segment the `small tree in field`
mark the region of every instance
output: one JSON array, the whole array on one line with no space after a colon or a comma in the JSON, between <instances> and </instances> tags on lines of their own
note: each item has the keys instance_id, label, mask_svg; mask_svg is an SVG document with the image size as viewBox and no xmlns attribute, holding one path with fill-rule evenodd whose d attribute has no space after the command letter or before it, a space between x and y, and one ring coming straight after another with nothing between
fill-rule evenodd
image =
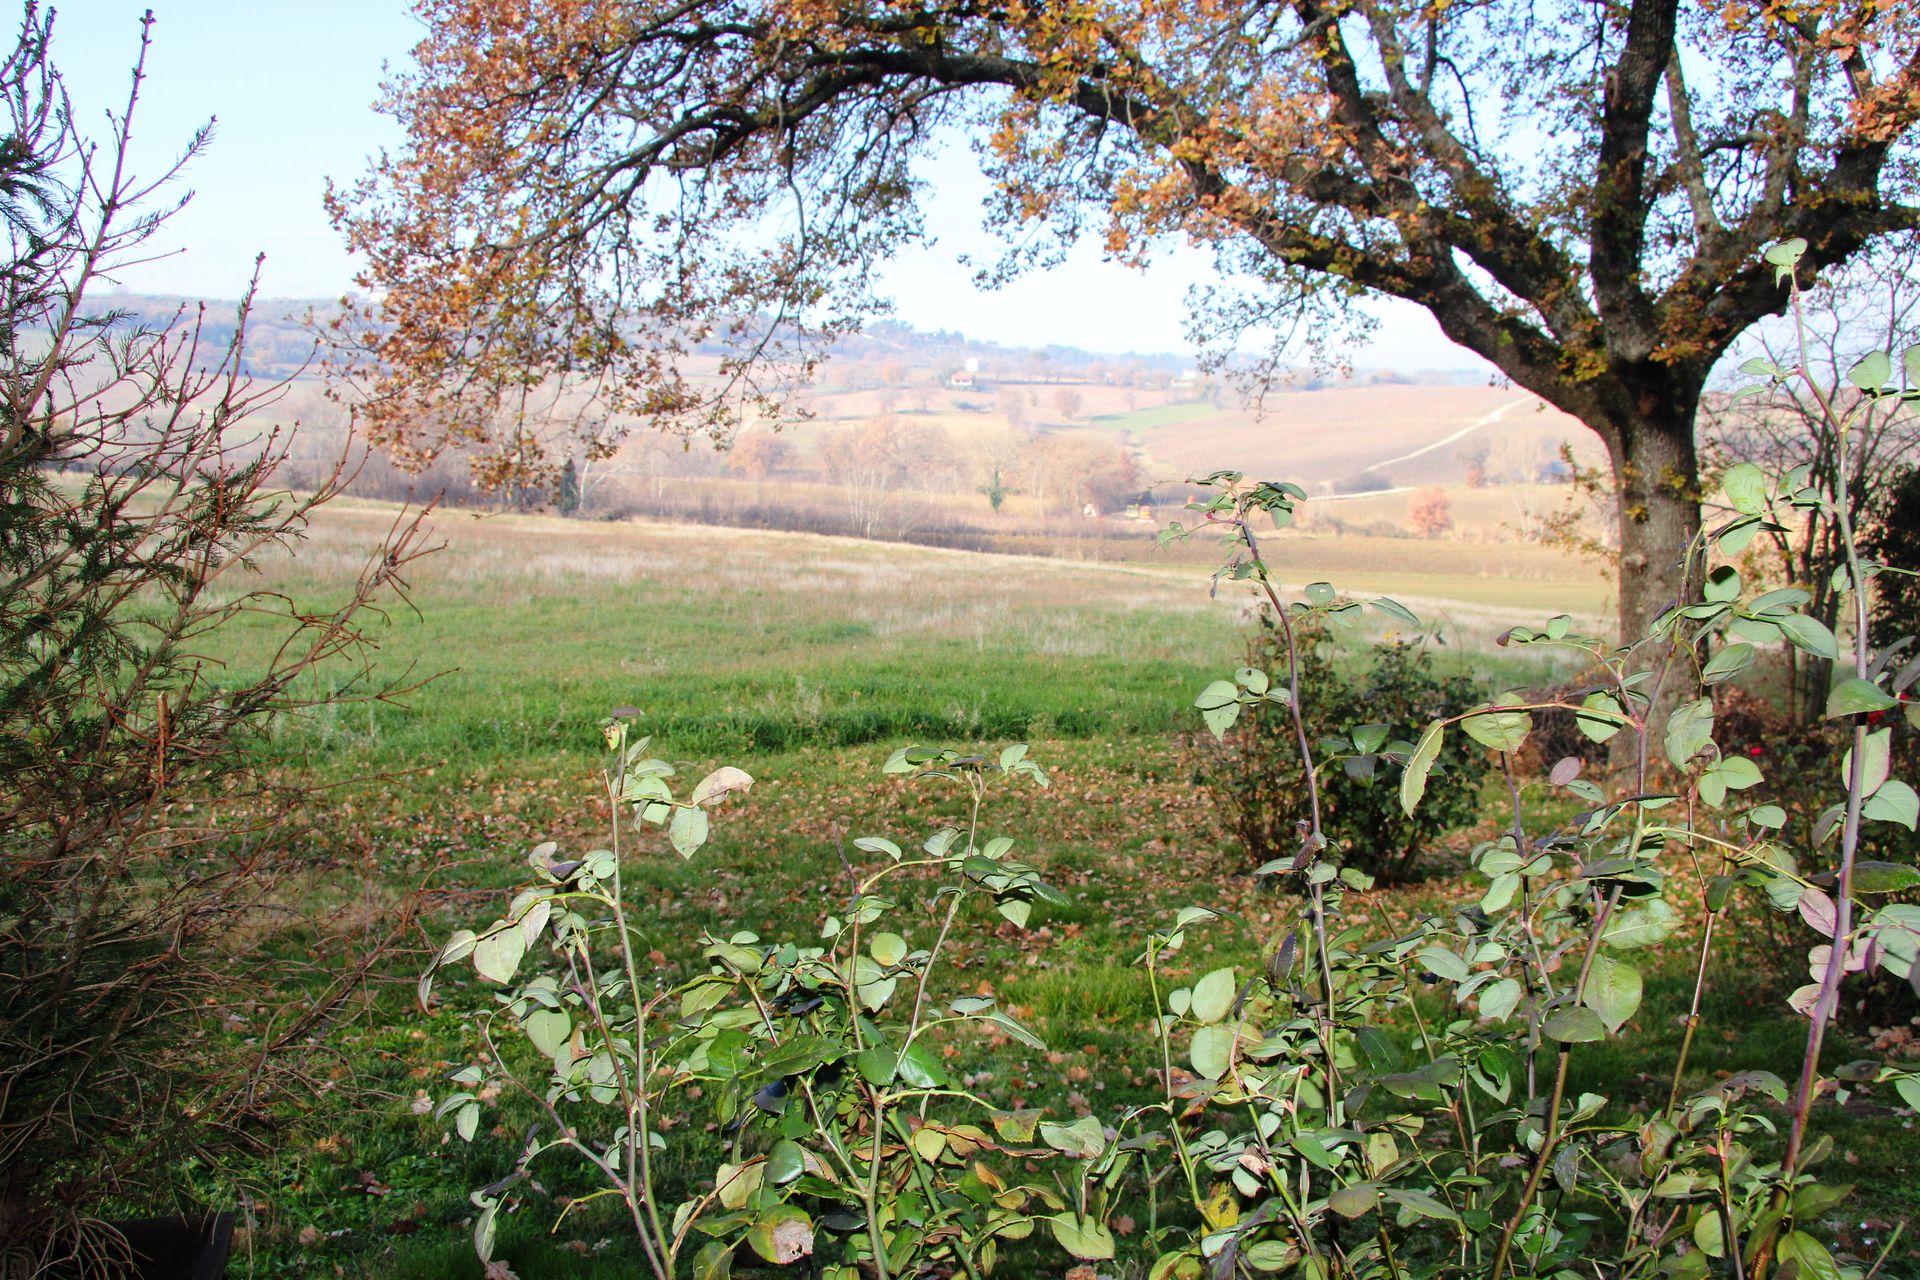
<instances>
[{"instance_id":1,"label":"small tree in field","mask_svg":"<svg viewBox=\"0 0 1920 1280\"><path fill-rule=\"evenodd\" d=\"M1001 467L995 466L989 481L981 487L980 492L987 497L993 512L997 515L1001 512L1004 502L1010 491L1004 482Z\"/></svg>"},{"instance_id":2,"label":"small tree in field","mask_svg":"<svg viewBox=\"0 0 1920 1280\"><path fill-rule=\"evenodd\" d=\"M1453 521L1450 500L1442 487L1435 486L1417 490L1409 499L1407 523L1417 537L1432 538L1453 529Z\"/></svg>"},{"instance_id":3,"label":"small tree in field","mask_svg":"<svg viewBox=\"0 0 1920 1280\"><path fill-rule=\"evenodd\" d=\"M1465 451L1460 455L1463 463L1463 481L1469 489L1483 489L1488 483L1488 472L1487 467L1489 452L1485 444L1479 444Z\"/></svg>"},{"instance_id":4,"label":"small tree in field","mask_svg":"<svg viewBox=\"0 0 1920 1280\"><path fill-rule=\"evenodd\" d=\"M1064 419L1071 421L1079 416L1083 407L1083 398L1079 390L1069 387L1065 387L1056 391L1054 398L1055 406Z\"/></svg>"},{"instance_id":5,"label":"small tree in field","mask_svg":"<svg viewBox=\"0 0 1920 1280\"><path fill-rule=\"evenodd\" d=\"M730 472L751 480L764 480L785 466L791 454L789 443L768 432L758 431L741 435L732 444L726 454L726 468Z\"/></svg>"}]
</instances>

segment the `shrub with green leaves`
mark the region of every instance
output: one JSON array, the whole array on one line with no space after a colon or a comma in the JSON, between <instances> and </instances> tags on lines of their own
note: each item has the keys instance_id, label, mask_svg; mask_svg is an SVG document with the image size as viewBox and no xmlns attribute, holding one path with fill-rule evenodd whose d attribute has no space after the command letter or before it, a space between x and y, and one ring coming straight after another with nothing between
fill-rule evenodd
<instances>
[{"instance_id":1,"label":"shrub with green leaves","mask_svg":"<svg viewBox=\"0 0 1920 1280\"><path fill-rule=\"evenodd\" d=\"M1448 746L1431 776L1427 802L1411 816L1401 809L1392 766L1408 759L1421 728L1433 719L1483 700L1487 691L1468 676L1438 674L1425 642L1389 638L1371 647L1365 672L1348 673L1333 660L1336 644L1328 628L1314 624L1297 636L1304 718L1315 740L1321 800L1328 828L1344 833L1343 862L1391 883L1413 879L1427 869L1420 860L1437 848L1442 837L1476 819L1483 763L1459 741ZM1268 873L1292 858L1298 846L1298 827L1309 807L1299 742L1280 702L1263 695L1286 688L1287 647L1272 611L1264 608L1247 645L1246 664L1232 680L1211 684L1198 700L1218 729L1200 761L1201 776L1243 856ZM1227 720L1226 709L1240 707L1240 689L1265 679L1257 713Z\"/></svg>"}]
</instances>

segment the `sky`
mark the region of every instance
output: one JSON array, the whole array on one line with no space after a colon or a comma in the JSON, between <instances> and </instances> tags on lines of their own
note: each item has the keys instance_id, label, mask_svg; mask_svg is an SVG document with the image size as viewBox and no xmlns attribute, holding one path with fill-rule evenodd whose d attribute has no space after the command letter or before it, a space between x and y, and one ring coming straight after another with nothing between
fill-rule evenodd
<instances>
[{"instance_id":1,"label":"sky","mask_svg":"<svg viewBox=\"0 0 1920 1280\"><path fill-rule=\"evenodd\" d=\"M140 15L150 6L156 18L135 134L135 158L141 172L161 172L196 128L215 119L214 141L184 177L193 199L166 230L174 254L125 273L119 282L130 291L227 298L242 292L257 254L264 253L262 297L331 297L350 289L354 266L320 207L327 177L345 184L364 170L367 157L403 141L397 126L371 109L387 64L403 66L422 29L403 0L68 0L58 5L55 56L82 124L97 128L107 105L123 106L138 44ZM1063 265L988 292L976 289L962 255L989 260L997 242L980 228L980 200L987 188L969 153L956 147L938 163L927 228L935 242L901 252L883 277L899 319L925 330L945 329L1012 346L1070 345L1105 353L1194 351L1184 332L1188 291L1212 276L1207 256L1183 247L1161 255L1144 271L1104 261L1095 245L1079 245ZM1370 304L1382 325L1352 360L1359 367L1487 369L1477 358L1447 342L1427 313L1410 303Z\"/></svg>"}]
</instances>

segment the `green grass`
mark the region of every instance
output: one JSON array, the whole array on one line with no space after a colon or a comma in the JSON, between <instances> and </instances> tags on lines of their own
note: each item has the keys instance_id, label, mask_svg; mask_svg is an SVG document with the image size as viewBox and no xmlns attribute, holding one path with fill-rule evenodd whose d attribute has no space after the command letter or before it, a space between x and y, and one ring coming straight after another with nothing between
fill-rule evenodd
<instances>
[{"instance_id":1,"label":"green grass","mask_svg":"<svg viewBox=\"0 0 1920 1280\"><path fill-rule=\"evenodd\" d=\"M599 718L616 705L638 705L662 752L696 773L724 761L756 775L754 792L719 815L714 841L690 863L658 849L634 853L627 877L666 977L690 971L702 929L810 940L841 890L840 834L890 834L904 844L961 813L955 794L878 776L889 745L911 739L991 744L1029 738L1054 787L1011 793L988 816L1069 898L1022 934L984 911L955 937L949 991L991 989L1048 1040L1050 1053L958 1042L957 1070L987 1073L985 1095L1066 1115L1148 1096L1155 1062L1140 939L1190 901L1230 906L1247 925L1196 929L1177 963L1186 974L1256 962L1282 903L1250 880L1194 783L1192 694L1240 661L1241 602L1183 565L1156 570L883 547L801 536L445 516L451 547L413 583L418 612L397 611L376 631L382 668L446 672L403 707L345 707L284 725L276 746L329 779L395 774L343 792L338 807L309 815L304 837L341 866L342 893L368 876L401 887L429 880L449 895L426 920L429 938L497 916L529 845L550 836L577 850L606 839L595 783ZM466 1193L506 1173L526 1115L508 1106L468 1145L411 1106L479 1050L473 1017L490 999L468 972L448 975L432 1014L410 1002L418 957L398 957L372 1004L338 1042L340 1075L327 1093L294 1108L270 1155L238 1170L257 1209L249 1266L261 1276L475 1277ZM1712 986L1688 1081L1751 1065L1791 1075L1801 1033L1762 941L1734 936ZM592 1186L557 1161L503 1222L501 1253L522 1277L616 1277L640 1270L615 1216L588 1212L549 1236L558 1197ZM1573 1086L1626 1100L1661 1097L1690 986L1686 947L1654 953L1636 1040L1580 1048ZM1836 1156L1862 1190L1848 1212L1876 1222L1916 1211L1920 1134L1875 1098L1831 1118ZM331 512L301 557L264 566L262 583L306 602L330 597L389 515L373 507ZM1374 930L1401 929L1413 913L1475 892L1448 879L1359 901L1355 920ZM1440 657L1505 684L1541 674L1508 655L1454 646ZM272 634L254 623L216 639L236 671L261 664ZM1559 584L1523 583L1522 617L1556 611ZM1392 590L1409 596L1445 594L1410 574ZM694 1179L701 1171L669 1160L669 1176ZM1832 1052L1842 1061L1859 1048L1838 1036ZM930 925L911 920L901 929L917 942Z\"/></svg>"},{"instance_id":2,"label":"green grass","mask_svg":"<svg viewBox=\"0 0 1920 1280\"><path fill-rule=\"evenodd\" d=\"M1116 427L1131 433L1216 416L1222 411L1210 402L1201 401L1162 404L1115 414L1100 415L1092 420L1104 425Z\"/></svg>"},{"instance_id":3,"label":"green grass","mask_svg":"<svg viewBox=\"0 0 1920 1280\"><path fill-rule=\"evenodd\" d=\"M1013 738L1041 732L1078 736L1167 732L1182 713L1165 691L1198 684L1232 645L1234 609L1209 603L1186 576L1146 577L1101 569L790 536L576 525L550 532L551 521L476 522L445 517L453 545L426 564L413 588L418 612L399 611L373 629L380 669L438 677L406 706L338 707L287 727L287 737L345 768L392 768L439 761L463 767L593 749L596 722L616 706L638 706L645 729L682 754L784 751L804 744L849 746L901 738ZM307 557L267 568L269 584L303 600L326 597L356 538L373 523L349 514L322 526ZM244 621L219 639L225 659L241 674L263 663L278 635L270 621ZM345 675L342 666L316 675L294 694L317 697Z\"/></svg>"},{"instance_id":4,"label":"green grass","mask_svg":"<svg viewBox=\"0 0 1920 1280\"><path fill-rule=\"evenodd\" d=\"M642 727L679 755L782 752L806 745L851 746L903 739L1008 740L1044 734L1078 738L1167 734L1191 729L1186 695L1235 663L1247 595L1224 589L1212 600L1196 566L1172 563L1157 568L958 553L795 535L443 515L448 548L424 562L413 584L413 604L370 628L380 671L434 678L403 704L345 705L288 720L282 741L313 753L331 775L448 764L461 769L554 756L584 760L597 746L597 722L615 707L639 707ZM330 598L389 513L358 506L329 513L300 557L266 564L263 584L306 604ZM243 618L214 641L237 677L265 663L280 635L271 619ZM1510 600L1523 618L1536 614L1541 584L1462 579L1461 585ZM1352 585L1407 594L1453 582L1387 573ZM337 664L293 687L295 697L323 698L349 674ZM1536 679L1539 666L1503 655L1496 661L1507 678Z\"/></svg>"}]
</instances>

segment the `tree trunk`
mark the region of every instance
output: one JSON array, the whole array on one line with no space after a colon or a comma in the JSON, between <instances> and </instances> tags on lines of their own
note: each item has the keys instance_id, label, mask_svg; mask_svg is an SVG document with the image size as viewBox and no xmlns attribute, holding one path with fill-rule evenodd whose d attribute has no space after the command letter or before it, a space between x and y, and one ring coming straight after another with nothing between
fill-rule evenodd
<instances>
[{"instance_id":1,"label":"tree trunk","mask_svg":"<svg viewBox=\"0 0 1920 1280\"><path fill-rule=\"evenodd\" d=\"M1684 415L1637 416L1615 424L1608 443L1618 490L1617 514L1620 548L1617 603L1622 644L1631 644L1646 636L1654 620L1669 607L1694 601L1700 586L1687 552L1701 525L1697 454L1693 434L1691 404Z\"/></svg>"},{"instance_id":2,"label":"tree trunk","mask_svg":"<svg viewBox=\"0 0 1920 1280\"><path fill-rule=\"evenodd\" d=\"M1638 646L1631 669L1655 671L1655 682L1642 688L1653 697L1647 724L1647 758L1656 768L1663 758L1660 746L1669 714L1693 689L1686 656L1661 643L1645 643L1655 620L1670 607L1695 601L1699 590L1698 562L1688 555L1701 521L1696 445L1693 436L1693 399L1651 405L1641 398L1642 413L1608 423L1607 439L1617 486L1617 513L1620 548L1617 590L1620 644ZM1632 733L1621 733L1612 740L1615 768L1635 767L1641 745Z\"/></svg>"}]
</instances>

